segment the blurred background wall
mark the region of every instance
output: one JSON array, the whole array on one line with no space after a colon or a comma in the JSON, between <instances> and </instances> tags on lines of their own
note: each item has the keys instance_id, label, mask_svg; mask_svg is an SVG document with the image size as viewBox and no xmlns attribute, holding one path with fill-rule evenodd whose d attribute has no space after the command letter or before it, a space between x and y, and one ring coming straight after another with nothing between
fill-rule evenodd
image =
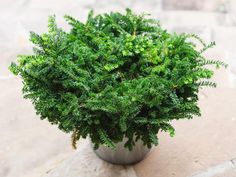
<instances>
[{"instance_id":1,"label":"blurred background wall","mask_svg":"<svg viewBox=\"0 0 236 177\"><path fill-rule=\"evenodd\" d=\"M56 127L52 127L48 122L39 120L35 113L31 104L28 100L23 100L21 92L21 83L20 79L13 76L8 70L9 63L15 60L17 54L26 53L31 53L31 45L28 40L29 35L29 31L34 31L39 33L47 31L47 19L48 15L56 14L58 23L63 27L68 28L63 18L66 13L84 21L90 9L94 9L95 13L114 11L119 11L124 12L125 8L130 8L138 13L145 12L150 13L153 17L160 21L164 27L173 32L182 32L197 33L208 42L212 41L216 41L217 47L206 54L213 58L221 59L231 64L228 70L217 74L216 78L219 88L236 88L236 51L235 47L236 35L236 0L130 0L28 0L0 0L0 176L5 177L28 176L36 177L54 164L61 161L72 153L73 151L70 145L70 136L58 131Z\"/></svg>"}]
</instances>

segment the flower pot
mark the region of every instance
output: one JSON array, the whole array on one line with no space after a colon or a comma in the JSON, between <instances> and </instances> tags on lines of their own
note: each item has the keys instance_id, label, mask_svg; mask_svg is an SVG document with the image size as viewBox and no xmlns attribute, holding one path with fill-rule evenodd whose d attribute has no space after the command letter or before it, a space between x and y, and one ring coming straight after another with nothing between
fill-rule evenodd
<instances>
[{"instance_id":1,"label":"flower pot","mask_svg":"<svg viewBox=\"0 0 236 177\"><path fill-rule=\"evenodd\" d=\"M142 141L140 140L138 140L135 144L135 145L131 151L124 147L124 145L127 140L125 137L123 141L116 144L116 149L114 150L104 146L100 146L98 149L94 150L94 151L98 157L110 163L120 165L129 165L134 164L144 159L146 155L150 152L151 149L147 148L147 146L144 146Z\"/></svg>"}]
</instances>

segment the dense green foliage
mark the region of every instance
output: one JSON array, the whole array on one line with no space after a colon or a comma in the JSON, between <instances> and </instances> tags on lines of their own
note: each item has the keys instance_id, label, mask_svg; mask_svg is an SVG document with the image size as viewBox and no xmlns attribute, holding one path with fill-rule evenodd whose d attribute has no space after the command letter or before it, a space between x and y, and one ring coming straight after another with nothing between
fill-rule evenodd
<instances>
[{"instance_id":1,"label":"dense green foliage","mask_svg":"<svg viewBox=\"0 0 236 177\"><path fill-rule=\"evenodd\" d=\"M171 125L171 120L177 119L191 118L195 115L200 117L200 111L197 103L199 89L204 86L216 86L208 80L213 76L213 71L205 67L206 65L227 66L223 62L205 59L202 54L208 49L212 47L215 43L205 44L197 35L169 33L160 26L156 20L150 19L145 15L137 15L127 9L126 14L116 13L105 14L94 16L91 11L85 24L69 16L64 17L72 27L69 32L64 31L56 25L54 16L49 18L49 32L41 35L32 32L30 39L35 46L33 55L22 55L18 57L17 63L13 63L10 67L12 72L22 77L24 85L23 89L24 97L31 99L37 112L42 119L46 119L53 124L57 124L60 129L66 132L73 132L73 144L81 137L90 137L96 148L102 144L115 149L115 143L122 141L124 136L129 138L125 146L131 150L136 140L140 139L149 147L158 144L157 132L165 131L174 136L174 129ZM202 49L198 51L192 39L202 44Z\"/></svg>"}]
</instances>

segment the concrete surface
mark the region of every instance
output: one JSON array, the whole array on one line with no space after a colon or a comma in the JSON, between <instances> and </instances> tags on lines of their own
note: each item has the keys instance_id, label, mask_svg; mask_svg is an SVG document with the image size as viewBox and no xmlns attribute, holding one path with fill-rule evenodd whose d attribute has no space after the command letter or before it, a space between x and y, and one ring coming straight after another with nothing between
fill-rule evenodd
<instances>
[{"instance_id":1,"label":"concrete surface","mask_svg":"<svg viewBox=\"0 0 236 177\"><path fill-rule=\"evenodd\" d=\"M236 0L150 0L146 1L140 0L128 0L124 1L110 0L24 0L0 0L0 90L0 177L38 177L42 176L49 177L63 177L110 176L121 177L125 176L152 177L236 177L235 163L236 153L236 55L235 47L236 35ZM17 54L31 53L31 45L28 40L29 31L42 32L47 31L47 19L48 15L56 14L58 23L64 28L69 29L62 17L66 14L72 15L84 22L89 11L92 7L96 13L107 12L114 10L123 11L127 7L131 8L137 12L146 12L151 13L153 17L159 19L162 25L171 31L180 32L193 32L198 34L208 42L215 40L218 47L205 54L210 58L220 59L230 64L227 71L219 70L214 78L218 83L218 89L206 89L201 91L201 99L200 104L203 113L202 117L191 120L182 120L174 123L176 130L176 136L172 139L166 134L160 133L160 143L145 160L134 166L128 167L115 166L104 163L95 156L86 141L79 142L78 150L74 151L70 144L70 136L59 131L56 126L52 126L46 121L42 121L36 116L32 105L29 101L22 98L21 87L21 80L13 76L7 69L11 61L15 60Z\"/></svg>"}]
</instances>

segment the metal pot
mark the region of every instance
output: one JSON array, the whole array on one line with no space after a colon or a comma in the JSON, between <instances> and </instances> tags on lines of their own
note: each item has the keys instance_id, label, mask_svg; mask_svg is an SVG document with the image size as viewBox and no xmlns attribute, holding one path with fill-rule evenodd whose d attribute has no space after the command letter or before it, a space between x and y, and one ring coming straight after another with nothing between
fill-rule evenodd
<instances>
[{"instance_id":1,"label":"metal pot","mask_svg":"<svg viewBox=\"0 0 236 177\"><path fill-rule=\"evenodd\" d=\"M113 164L124 165L130 165L138 162L144 159L146 155L150 152L150 149L143 145L143 142L140 140L138 140L132 150L133 151L130 151L126 148L124 148L124 145L127 140L128 139L124 138L123 141L116 144L116 148L117 149L113 150L107 147L101 145L98 149L94 150L94 151L98 157L108 162Z\"/></svg>"}]
</instances>

